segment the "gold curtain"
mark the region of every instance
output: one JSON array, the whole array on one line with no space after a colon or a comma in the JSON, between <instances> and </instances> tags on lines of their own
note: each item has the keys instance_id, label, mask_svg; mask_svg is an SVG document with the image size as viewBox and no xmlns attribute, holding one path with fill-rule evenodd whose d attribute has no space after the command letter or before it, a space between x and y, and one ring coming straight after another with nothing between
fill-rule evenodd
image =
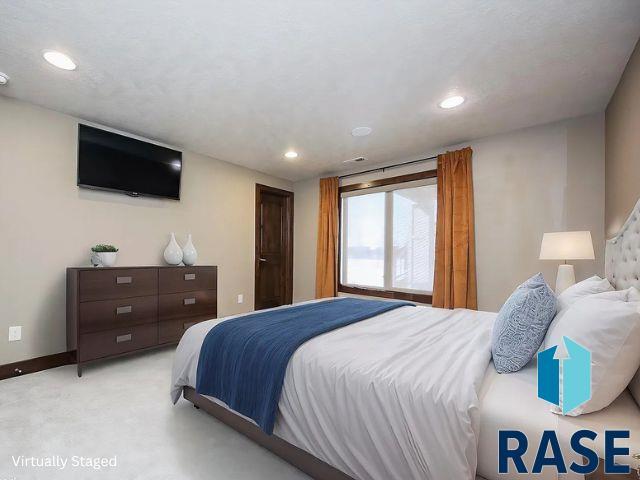
<instances>
[{"instance_id":1,"label":"gold curtain","mask_svg":"<svg viewBox=\"0 0 640 480\"><path fill-rule=\"evenodd\" d=\"M318 227L316 262L316 298L332 297L337 296L337 285L338 271L337 267L338 245L338 221L339 181L338 176L320 179Z\"/></svg>"},{"instance_id":2,"label":"gold curtain","mask_svg":"<svg viewBox=\"0 0 640 480\"><path fill-rule=\"evenodd\" d=\"M432 303L434 307L447 308L460 308L477 309L477 292L475 254L474 209L471 157L472 149L468 147L461 150L438 155L438 192L434 286Z\"/></svg>"}]
</instances>

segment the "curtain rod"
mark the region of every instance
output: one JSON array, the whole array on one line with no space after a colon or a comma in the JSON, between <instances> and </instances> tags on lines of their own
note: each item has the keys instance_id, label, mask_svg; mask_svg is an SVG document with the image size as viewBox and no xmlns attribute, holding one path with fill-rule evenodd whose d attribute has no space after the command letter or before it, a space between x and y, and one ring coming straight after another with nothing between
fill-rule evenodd
<instances>
[{"instance_id":1,"label":"curtain rod","mask_svg":"<svg viewBox=\"0 0 640 480\"><path fill-rule=\"evenodd\" d=\"M338 179L342 179L374 172L383 172L389 169L397 168L409 165L423 162L437 159L437 155L435 156L429 157L400 163L382 167L376 168L354 173L347 174L339 176L338 175Z\"/></svg>"}]
</instances>

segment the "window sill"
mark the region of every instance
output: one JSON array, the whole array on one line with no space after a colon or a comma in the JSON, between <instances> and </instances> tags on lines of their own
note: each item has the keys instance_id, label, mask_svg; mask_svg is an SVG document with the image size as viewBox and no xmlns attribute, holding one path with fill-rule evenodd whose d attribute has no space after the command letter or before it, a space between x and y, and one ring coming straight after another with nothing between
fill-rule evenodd
<instances>
[{"instance_id":1,"label":"window sill","mask_svg":"<svg viewBox=\"0 0 640 480\"><path fill-rule=\"evenodd\" d=\"M357 295L370 296L390 299L411 301L419 303L428 304L432 304L432 295L383 290L370 289L359 287L355 287L338 284L338 292Z\"/></svg>"}]
</instances>

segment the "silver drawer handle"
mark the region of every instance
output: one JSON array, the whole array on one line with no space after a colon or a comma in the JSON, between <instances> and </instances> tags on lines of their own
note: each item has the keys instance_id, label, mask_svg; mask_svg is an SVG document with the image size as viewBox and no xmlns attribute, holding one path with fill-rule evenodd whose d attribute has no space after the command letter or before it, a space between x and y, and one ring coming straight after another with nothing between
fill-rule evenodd
<instances>
[{"instance_id":1,"label":"silver drawer handle","mask_svg":"<svg viewBox=\"0 0 640 480\"><path fill-rule=\"evenodd\" d=\"M185 298L183 301L184 305L192 305L196 303L196 298Z\"/></svg>"},{"instance_id":2,"label":"silver drawer handle","mask_svg":"<svg viewBox=\"0 0 640 480\"><path fill-rule=\"evenodd\" d=\"M127 335L122 335L116 336L116 343L120 343L127 342L132 340L132 334L125 334Z\"/></svg>"},{"instance_id":3,"label":"silver drawer handle","mask_svg":"<svg viewBox=\"0 0 640 480\"><path fill-rule=\"evenodd\" d=\"M184 275L184 280L187 281L195 280L196 278L196 274L194 273L188 273Z\"/></svg>"},{"instance_id":4,"label":"silver drawer handle","mask_svg":"<svg viewBox=\"0 0 640 480\"><path fill-rule=\"evenodd\" d=\"M118 315L131 313L132 311L132 306L130 305L128 306L121 306L116 308L116 314Z\"/></svg>"},{"instance_id":5,"label":"silver drawer handle","mask_svg":"<svg viewBox=\"0 0 640 480\"><path fill-rule=\"evenodd\" d=\"M183 324L183 329L186 330L197 323L198 322L188 322Z\"/></svg>"},{"instance_id":6,"label":"silver drawer handle","mask_svg":"<svg viewBox=\"0 0 640 480\"><path fill-rule=\"evenodd\" d=\"M116 279L116 283L119 284L131 284L132 282L132 277L130 276L118 276Z\"/></svg>"}]
</instances>

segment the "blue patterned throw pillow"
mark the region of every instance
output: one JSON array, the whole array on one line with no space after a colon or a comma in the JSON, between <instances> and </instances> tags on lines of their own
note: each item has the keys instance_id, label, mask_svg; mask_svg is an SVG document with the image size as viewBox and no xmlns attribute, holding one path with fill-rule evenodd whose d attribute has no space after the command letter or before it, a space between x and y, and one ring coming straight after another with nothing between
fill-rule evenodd
<instances>
[{"instance_id":1,"label":"blue patterned throw pillow","mask_svg":"<svg viewBox=\"0 0 640 480\"><path fill-rule=\"evenodd\" d=\"M546 283L540 272L518 287L507 300L498 313L492 332L492 354L495 367L498 373L509 373L518 371L528 364L540 347L545 337L546 332L556 313L556 298L554 293Z\"/></svg>"}]
</instances>

